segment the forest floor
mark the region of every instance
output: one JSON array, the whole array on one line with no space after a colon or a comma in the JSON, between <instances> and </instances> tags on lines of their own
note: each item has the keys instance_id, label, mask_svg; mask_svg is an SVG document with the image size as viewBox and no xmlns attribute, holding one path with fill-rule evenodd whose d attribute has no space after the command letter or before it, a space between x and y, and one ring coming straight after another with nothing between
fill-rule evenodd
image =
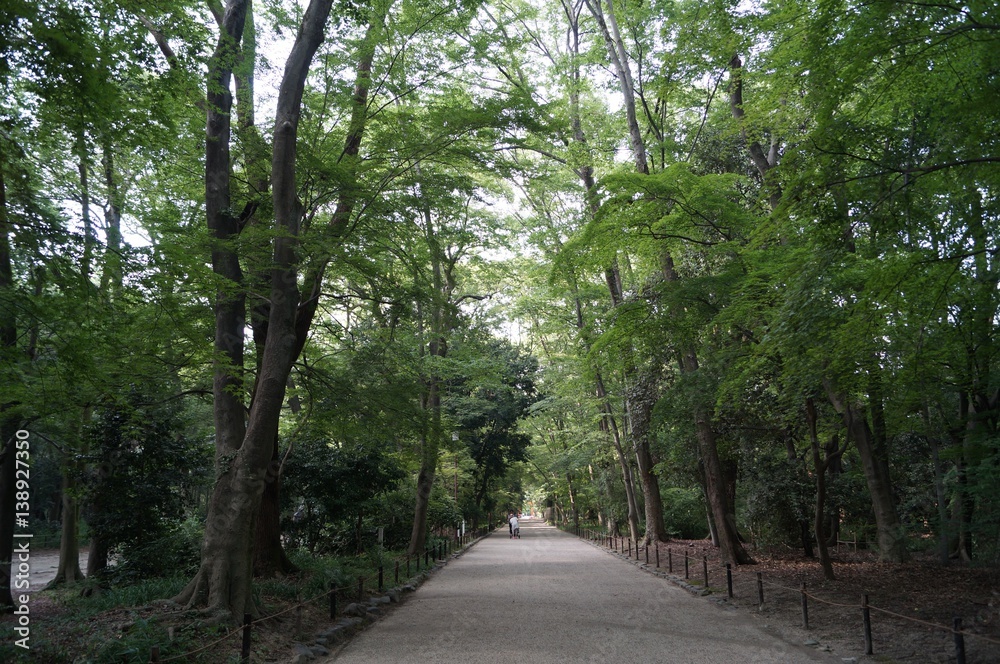
<instances>
[{"instance_id":1,"label":"forest floor","mask_svg":"<svg viewBox=\"0 0 1000 664\"><path fill-rule=\"evenodd\" d=\"M818 563L793 550L750 550L757 563L734 569L734 598L727 598L725 570L717 565L718 553L706 540L675 540L660 544L660 571L667 571L669 549L675 577L684 579L684 552L689 556L689 583L700 587L703 577L703 556L708 556L710 600L743 611L792 643L806 643L850 661L936 664L956 661L954 639L950 628L955 615L963 618L967 663L1000 662L1000 569L953 565L944 567L921 555L907 564L880 563L871 552L842 550L833 554L836 581L825 581ZM240 630L214 630L177 628L178 640L171 648L157 625L172 622L163 608L145 604L80 614L79 600L67 603L62 596L44 592L32 596L32 643L39 647L23 661L79 661L140 661L126 656L119 660L114 651L147 650L149 643L163 643L163 659L220 641L201 653L200 661L223 662L240 652ZM308 603L301 611L289 610L297 604L292 597L264 594L265 615L283 614L255 625L252 662L289 662L295 645L331 625L325 602ZM865 657L860 604L863 593L869 595L874 655ZM810 630L801 629L801 583L806 582ZM0 621L0 651L11 644L6 639L13 616L1 616ZM757 571L763 576L765 600L763 608L758 607ZM649 568L655 567L655 552L651 548Z\"/></svg>"},{"instance_id":2,"label":"forest floor","mask_svg":"<svg viewBox=\"0 0 1000 664\"><path fill-rule=\"evenodd\" d=\"M757 564L741 566L733 571L733 598L728 598L725 570L717 565L718 551L706 540L676 540L660 544L661 569L668 565L668 548L672 551L674 576L684 577L684 551L688 551L690 584L703 585L703 556L708 556L711 597L717 601L746 611L792 640L804 639L815 646L858 661L934 664L956 661L956 647L952 627L954 617L962 617L967 663L1000 663L1000 569L971 567L955 564L943 567L930 557L917 555L913 561L903 564L880 563L874 553L867 551L831 550L836 581L825 580L817 559L807 559L800 550L749 550ZM863 593L868 595L872 629L873 655L865 657L861 601ZM806 583L809 630L802 630L801 587ZM756 573L761 572L765 601L760 608ZM656 553L651 549L651 567Z\"/></svg>"}]
</instances>

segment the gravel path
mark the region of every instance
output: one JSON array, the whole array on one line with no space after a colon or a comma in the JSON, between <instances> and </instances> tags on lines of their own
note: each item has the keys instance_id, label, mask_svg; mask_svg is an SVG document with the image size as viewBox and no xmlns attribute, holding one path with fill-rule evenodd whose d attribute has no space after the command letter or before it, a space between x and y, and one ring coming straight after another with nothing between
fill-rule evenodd
<instances>
[{"instance_id":1,"label":"gravel path","mask_svg":"<svg viewBox=\"0 0 1000 664\"><path fill-rule=\"evenodd\" d=\"M533 520L522 521L522 539L510 540L502 530L494 533L430 578L415 594L324 662L342 664L380 662L434 663L471 662L482 664L511 661L536 663L615 662L752 663L841 662L840 658L781 641L735 611L726 610L682 590L568 534Z\"/></svg>"}]
</instances>

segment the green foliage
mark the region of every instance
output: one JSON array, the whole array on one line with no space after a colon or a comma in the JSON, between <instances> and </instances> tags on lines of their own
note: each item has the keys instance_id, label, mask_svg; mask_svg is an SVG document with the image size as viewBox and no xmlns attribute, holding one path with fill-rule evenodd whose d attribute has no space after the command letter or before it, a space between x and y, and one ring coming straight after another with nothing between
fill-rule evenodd
<instances>
[{"instance_id":1,"label":"green foliage","mask_svg":"<svg viewBox=\"0 0 1000 664\"><path fill-rule=\"evenodd\" d=\"M707 509L705 504L703 492L697 488L685 488L670 486L660 492L664 507L664 520L671 537L686 539L704 539L707 535Z\"/></svg>"},{"instance_id":2,"label":"green foliage","mask_svg":"<svg viewBox=\"0 0 1000 664\"><path fill-rule=\"evenodd\" d=\"M285 473L287 490L283 493L285 501L295 511L286 522L286 531L311 551L323 553L339 551L353 544L360 547L361 543L355 541L355 530L359 519L376 508L378 498L391 491L404 476L397 460L381 447L374 447L355 442L340 443L321 440L303 441L297 454L289 460ZM371 529L362 529L368 532L367 539L371 540Z\"/></svg>"},{"instance_id":3,"label":"green foliage","mask_svg":"<svg viewBox=\"0 0 1000 664\"><path fill-rule=\"evenodd\" d=\"M203 484L209 462L205 446L187 437L175 405L151 403L149 395L134 388L123 401L109 403L96 412L94 421L86 433L92 469L85 495L88 505L87 521L92 532L106 542L110 552L119 556L113 575L121 581L157 576L171 576L182 571L189 571L198 551L196 540L200 534L183 525L186 497L191 488Z\"/></svg>"}]
</instances>

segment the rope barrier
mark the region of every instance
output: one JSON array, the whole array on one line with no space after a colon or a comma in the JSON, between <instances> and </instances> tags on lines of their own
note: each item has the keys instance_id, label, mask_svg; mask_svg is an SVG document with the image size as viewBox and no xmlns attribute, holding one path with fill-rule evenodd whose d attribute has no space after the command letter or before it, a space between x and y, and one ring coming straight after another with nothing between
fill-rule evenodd
<instances>
[{"instance_id":1,"label":"rope barrier","mask_svg":"<svg viewBox=\"0 0 1000 664\"><path fill-rule=\"evenodd\" d=\"M760 583L800 595L826 605L853 610L865 608L903 620L964 637L972 637L993 644L1000 645L1000 639L956 628L898 613L868 603L865 607L855 604L847 604L826 599L805 591L801 588L793 588L765 580L762 576L758 578ZM728 569L723 565L716 565L709 568L710 571L719 571L724 572ZM698 556L693 556L685 549L683 552L685 559L697 560ZM738 568L731 568L734 573ZM670 551L670 547L666 548Z\"/></svg>"},{"instance_id":2,"label":"rope barrier","mask_svg":"<svg viewBox=\"0 0 1000 664\"><path fill-rule=\"evenodd\" d=\"M339 591L349 589L345 587L335 587L311 598L300 602L273 614L256 619L236 629L231 630L228 634L195 650L157 660L162 663L185 659L214 647L240 633L247 628L306 606L324 598L328 598L331 594L335 594ZM408 560L414 557L411 553L389 559L389 563L395 563L401 560ZM360 576L356 579L363 583L376 577L370 576ZM469 543L464 544L461 548L465 548L473 544L471 539ZM419 554L415 558L420 559ZM424 552L429 553L430 549Z\"/></svg>"}]
</instances>

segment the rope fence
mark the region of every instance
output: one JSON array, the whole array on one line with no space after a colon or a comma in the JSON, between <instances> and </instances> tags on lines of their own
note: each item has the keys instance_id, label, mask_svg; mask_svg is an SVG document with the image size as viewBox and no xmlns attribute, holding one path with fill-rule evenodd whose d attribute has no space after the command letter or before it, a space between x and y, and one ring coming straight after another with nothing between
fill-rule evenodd
<instances>
[{"instance_id":1,"label":"rope fence","mask_svg":"<svg viewBox=\"0 0 1000 664\"><path fill-rule=\"evenodd\" d=\"M883 614L910 623L952 634L957 664L966 664L965 639L969 637L989 644L1000 645L1000 639L964 630L962 617L955 616L951 626L902 614L870 604L868 594L862 594L860 604L849 604L820 597L809 591L804 581L798 589L764 579L763 572L755 572L758 607L763 607L765 600L764 590L765 586L797 594L800 600L802 627L809 630L809 602L852 611L860 610L862 617L862 626L866 656L873 654L871 612ZM640 542L635 542L629 537L618 536L594 529L575 527L576 535L636 561L640 561L640 548L645 550L645 563L650 564L650 546L640 547ZM701 563L702 583L705 590L709 589L710 573L725 573L727 596L734 599L734 577L733 566L729 563L715 563L710 566L707 555L693 556L683 550L684 580L690 580L692 561ZM666 565L668 574L674 574L674 550L670 547L666 547ZM655 569L662 569L660 547L654 545Z\"/></svg>"},{"instance_id":2,"label":"rope fence","mask_svg":"<svg viewBox=\"0 0 1000 664\"><path fill-rule=\"evenodd\" d=\"M358 604L364 600L366 584L377 579L377 588L380 593L384 588L385 574L385 563L379 565L376 575L358 575L356 585L338 586L331 582L328 590L272 614L254 619L251 614L245 614L242 626L213 641L194 650L161 658L159 645L151 646L149 662L161 664L182 660L189 661L194 656L214 648L237 635L242 635L240 647L240 664L249 664L252 641L253 626L294 611L299 612L304 608L326 598L329 600L329 617L331 621L337 618L337 596L355 590ZM397 587L400 582L400 574L405 563L405 579L412 579L411 566L415 566L416 575L421 574L421 557L424 571L430 568L432 555L435 562L442 560L453 553L463 550L490 532L490 527L483 527L472 533L464 533L439 540L436 544L426 547L422 554L407 554L388 559Z\"/></svg>"}]
</instances>

